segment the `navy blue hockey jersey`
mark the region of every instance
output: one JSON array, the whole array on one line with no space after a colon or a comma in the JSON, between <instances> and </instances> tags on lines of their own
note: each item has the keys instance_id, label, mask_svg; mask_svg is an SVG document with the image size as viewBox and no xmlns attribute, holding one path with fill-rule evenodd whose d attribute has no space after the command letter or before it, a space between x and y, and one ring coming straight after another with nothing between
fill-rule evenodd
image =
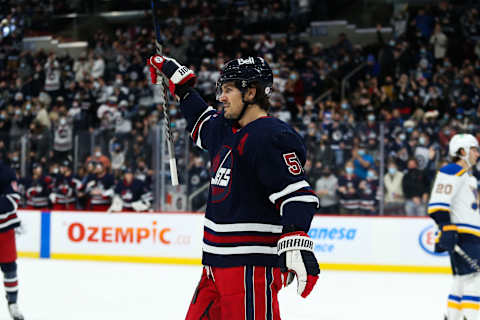
<instances>
[{"instance_id":1,"label":"navy blue hockey jersey","mask_svg":"<svg viewBox=\"0 0 480 320\"><path fill-rule=\"evenodd\" d=\"M16 176L14 170L9 167L3 163L0 162L0 232L4 232L20 225L20 221L17 215L18 201L20 200L20 196L17 192L17 185Z\"/></svg>"},{"instance_id":2,"label":"navy blue hockey jersey","mask_svg":"<svg viewBox=\"0 0 480 320\"><path fill-rule=\"evenodd\" d=\"M132 203L139 200L144 200L148 202L152 200L151 198L151 194L148 190L144 182L138 179L134 178L129 185L124 179L117 183L114 190L115 194L119 195L123 202L123 207L126 208L132 209Z\"/></svg>"},{"instance_id":3,"label":"navy blue hockey jersey","mask_svg":"<svg viewBox=\"0 0 480 320\"><path fill-rule=\"evenodd\" d=\"M89 203L91 205L110 205L114 192L114 176L108 173L106 173L100 176L96 175L91 175L87 177L87 181L85 183L85 191L88 195Z\"/></svg>"},{"instance_id":4,"label":"navy blue hockey jersey","mask_svg":"<svg viewBox=\"0 0 480 320\"><path fill-rule=\"evenodd\" d=\"M60 174L55 180L52 191L55 195L56 200L55 202L59 204L70 204L75 203L77 196L77 191L81 185L81 180L77 179L71 175Z\"/></svg>"},{"instance_id":5,"label":"navy blue hockey jersey","mask_svg":"<svg viewBox=\"0 0 480 320\"><path fill-rule=\"evenodd\" d=\"M209 197L205 217L202 264L220 267L229 267L243 265L256 265L277 266L278 261L276 244L282 233L283 226L292 225L307 232L319 201L305 178L303 167L306 159L306 150L301 137L286 123L271 117L264 117L251 122L237 131L230 121L224 118L223 114L208 106L195 90L191 90L189 94L181 103L181 109L188 122L187 128L191 133L194 143L202 149L208 150L211 160Z\"/></svg>"},{"instance_id":6,"label":"navy blue hockey jersey","mask_svg":"<svg viewBox=\"0 0 480 320\"><path fill-rule=\"evenodd\" d=\"M26 180L25 193L26 203L29 208L45 208L49 206L49 195L52 189L53 185L53 179L49 176L43 176L43 175L38 178L34 178Z\"/></svg>"}]
</instances>

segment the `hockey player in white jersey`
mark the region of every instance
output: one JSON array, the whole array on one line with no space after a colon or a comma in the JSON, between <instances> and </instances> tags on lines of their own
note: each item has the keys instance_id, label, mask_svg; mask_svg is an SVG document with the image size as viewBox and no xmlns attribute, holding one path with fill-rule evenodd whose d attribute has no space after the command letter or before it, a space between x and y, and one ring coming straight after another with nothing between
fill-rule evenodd
<instances>
[{"instance_id":1,"label":"hockey player in white jersey","mask_svg":"<svg viewBox=\"0 0 480 320\"><path fill-rule=\"evenodd\" d=\"M456 244L473 259L480 261L480 218L477 185L477 179L471 175L470 170L479 158L479 144L475 137L469 134L457 134L449 141L449 154L452 158L452 162L441 168L437 174L431 193L428 209L428 213L435 221L440 231L436 243L436 252L449 251L453 275L453 284L448 299L446 320L473 320L480 319L478 316L480 307L480 274L473 269L466 260L455 251Z\"/></svg>"}]
</instances>

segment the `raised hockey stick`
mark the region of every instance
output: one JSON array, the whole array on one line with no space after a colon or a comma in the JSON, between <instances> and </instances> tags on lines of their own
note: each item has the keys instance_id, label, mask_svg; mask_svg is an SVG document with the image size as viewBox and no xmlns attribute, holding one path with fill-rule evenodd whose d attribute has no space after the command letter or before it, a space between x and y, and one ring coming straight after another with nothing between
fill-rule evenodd
<instances>
[{"instance_id":1,"label":"raised hockey stick","mask_svg":"<svg viewBox=\"0 0 480 320\"><path fill-rule=\"evenodd\" d=\"M455 245L454 250L454 251L462 257L476 272L480 272L480 267L477 262L477 261L471 258L459 245Z\"/></svg>"},{"instance_id":2,"label":"raised hockey stick","mask_svg":"<svg viewBox=\"0 0 480 320\"><path fill-rule=\"evenodd\" d=\"M167 111L168 87L169 87L168 80L163 75L162 87L163 95L165 104L163 110L164 117L166 124L166 128L165 132L167 140L167 146L169 157L171 180L173 186L178 185L178 178L176 162L174 151L173 137L171 130L171 123L170 118ZM156 46L156 53L162 56L163 48L163 44L162 39L160 33L160 28L157 20L156 13L156 0L151 0L151 4L153 21L156 38L155 44Z\"/></svg>"}]
</instances>

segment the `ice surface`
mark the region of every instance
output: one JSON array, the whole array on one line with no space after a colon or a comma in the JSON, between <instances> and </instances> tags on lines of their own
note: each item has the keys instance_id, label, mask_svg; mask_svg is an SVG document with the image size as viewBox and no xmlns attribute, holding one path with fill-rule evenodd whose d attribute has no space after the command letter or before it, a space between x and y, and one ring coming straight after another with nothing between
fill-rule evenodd
<instances>
[{"instance_id":1,"label":"ice surface","mask_svg":"<svg viewBox=\"0 0 480 320\"><path fill-rule=\"evenodd\" d=\"M200 277L201 270L200 266L168 266L153 264L139 264L28 259L18 259L20 288L19 304L27 320L129 320L134 319L183 320L195 287ZM322 271L318 284L307 300L296 296L296 284L282 290L279 295L282 320L441 320L444 312L451 279L449 275L349 272ZM0 306L0 320L9 320L5 301Z\"/></svg>"}]
</instances>

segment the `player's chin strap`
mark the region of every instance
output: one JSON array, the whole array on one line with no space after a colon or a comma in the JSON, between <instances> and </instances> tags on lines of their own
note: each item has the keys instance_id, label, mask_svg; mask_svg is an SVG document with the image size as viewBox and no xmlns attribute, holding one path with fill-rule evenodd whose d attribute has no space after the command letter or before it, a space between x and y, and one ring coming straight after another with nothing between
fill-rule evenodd
<instances>
[{"instance_id":1,"label":"player's chin strap","mask_svg":"<svg viewBox=\"0 0 480 320\"><path fill-rule=\"evenodd\" d=\"M248 107L254 103L250 102L246 102L245 99L245 94L247 93L247 89L249 88L244 88L246 89L242 90L242 103L243 105L242 110L238 117L235 120L238 122L244 115Z\"/></svg>"},{"instance_id":2,"label":"player's chin strap","mask_svg":"<svg viewBox=\"0 0 480 320\"><path fill-rule=\"evenodd\" d=\"M473 163L472 165L468 159L469 157L470 159L470 151L471 150L467 151L467 155L464 157L460 157L460 159L461 159L467 163L468 167L469 170L472 166L473 168Z\"/></svg>"},{"instance_id":3,"label":"player's chin strap","mask_svg":"<svg viewBox=\"0 0 480 320\"><path fill-rule=\"evenodd\" d=\"M469 169L474 165L470 163L469 158L470 150L466 150L466 156L460 156L460 158L466 162L468 166L468 170Z\"/></svg>"}]
</instances>

